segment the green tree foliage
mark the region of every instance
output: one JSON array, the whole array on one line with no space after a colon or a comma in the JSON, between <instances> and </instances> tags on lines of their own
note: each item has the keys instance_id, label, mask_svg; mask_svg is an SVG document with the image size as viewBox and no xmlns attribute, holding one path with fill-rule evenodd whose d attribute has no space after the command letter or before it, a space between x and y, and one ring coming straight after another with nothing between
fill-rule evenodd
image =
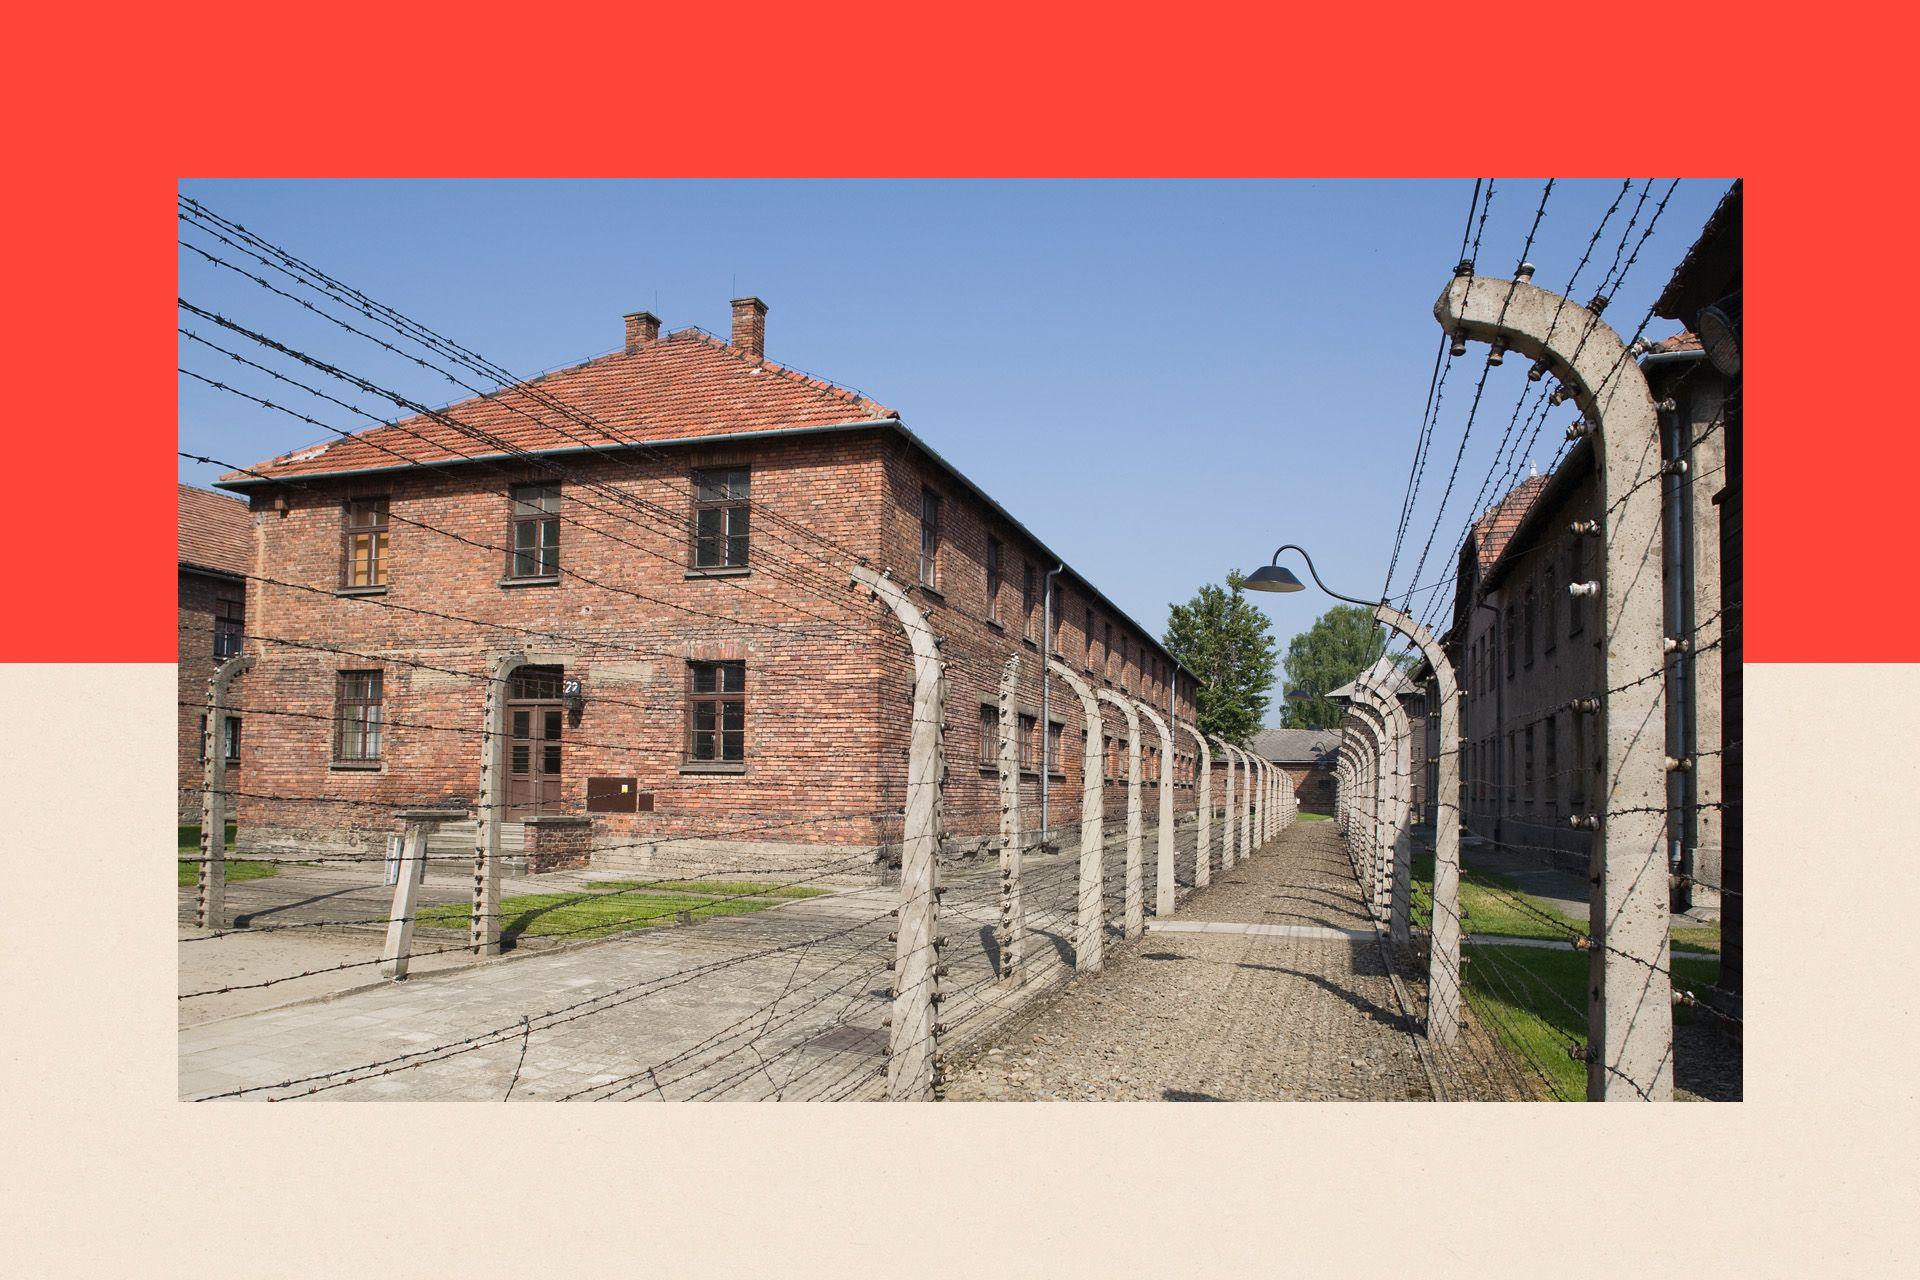
<instances>
[{"instance_id":1,"label":"green tree foliage","mask_svg":"<svg viewBox=\"0 0 1920 1280\"><path fill-rule=\"evenodd\" d=\"M1290 641L1284 665L1287 692L1302 691L1310 696L1305 700L1287 700L1283 724L1288 728L1331 729L1339 726L1342 706L1325 698L1327 693L1342 686L1376 662L1384 652L1385 638L1368 608L1341 605L1332 608Z\"/></svg>"},{"instance_id":2,"label":"green tree foliage","mask_svg":"<svg viewBox=\"0 0 1920 1280\"><path fill-rule=\"evenodd\" d=\"M1244 746L1263 724L1268 692L1274 684L1277 648L1267 616L1244 597L1242 575L1230 572L1225 585L1205 584L1186 605L1172 604L1163 646L1199 678L1197 723L1201 731Z\"/></svg>"}]
</instances>

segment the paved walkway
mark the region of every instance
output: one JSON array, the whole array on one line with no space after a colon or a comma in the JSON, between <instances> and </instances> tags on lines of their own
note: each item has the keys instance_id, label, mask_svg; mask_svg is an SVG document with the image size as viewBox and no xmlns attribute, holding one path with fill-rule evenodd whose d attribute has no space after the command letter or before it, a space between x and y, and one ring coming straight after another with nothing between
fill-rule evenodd
<instances>
[{"instance_id":1,"label":"paved walkway","mask_svg":"<svg viewBox=\"0 0 1920 1280\"><path fill-rule=\"evenodd\" d=\"M1028 1011L955 1065L946 1095L951 1099L1241 1100L1246 1099L1426 1100L1434 1095L1399 994L1388 974L1333 824L1302 822L1184 903L1173 918L1136 943L1114 949L1104 972L1075 981L1059 999Z\"/></svg>"}]
</instances>

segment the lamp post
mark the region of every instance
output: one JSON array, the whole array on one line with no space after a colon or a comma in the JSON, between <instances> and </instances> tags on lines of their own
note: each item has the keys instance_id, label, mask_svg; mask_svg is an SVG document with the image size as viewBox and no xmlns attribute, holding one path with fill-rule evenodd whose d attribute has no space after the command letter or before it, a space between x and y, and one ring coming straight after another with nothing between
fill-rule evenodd
<instances>
[{"instance_id":1,"label":"lamp post","mask_svg":"<svg viewBox=\"0 0 1920 1280\"><path fill-rule=\"evenodd\" d=\"M1280 555L1290 550L1299 553L1317 587L1333 598L1371 610L1375 620L1393 629L1418 647L1433 671L1439 697L1439 735L1435 811L1435 859L1429 956L1427 1032L1431 1041L1448 1045L1457 1038L1460 1027L1459 809L1459 717L1458 686L1451 663L1427 627L1385 602L1359 599L1331 590L1320 578L1307 552L1294 543L1278 547L1269 565L1258 568L1244 580L1246 588L1286 594L1306 589L1293 573L1279 564Z\"/></svg>"}]
</instances>

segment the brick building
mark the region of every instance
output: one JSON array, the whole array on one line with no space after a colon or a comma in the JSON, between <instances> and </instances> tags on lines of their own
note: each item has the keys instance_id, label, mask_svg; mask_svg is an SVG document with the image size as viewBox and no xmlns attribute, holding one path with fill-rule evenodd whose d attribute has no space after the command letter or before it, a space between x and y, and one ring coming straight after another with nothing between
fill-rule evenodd
<instances>
[{"instance_id":1,"label":"brick building","mask_svg":"<svg viewBox=\"0 0 1920 1280\"><path fill-rule=\"evenodd\" d=\"M248 708L248 785L237 805L243 847L310 851L383 841L394 807L477 799L484 694L495 677L506 679L506 850L562 820L576 841L584 820L595 866L634 870L702 866L776 869L817 865L830 853L884 848L898 840L911 702L911 666L898 624L848 578L855 563L888 572L928 614L948 665L946 802L953 852L976 848L997 828L996 776L989 762L1000 671L1019 654L1027 803L1037 805L1042 731L1041 636L1050 591L1053 653L1097 681L1190 721L1194 686L1156 641L876 401L766 360L764 303L735 299L730 342L691 328L665 335L650 313L628 315L623 349L473 401L283 456L220 481L249 499L263 574L290 585L260 584L248 598L248 634L259 664L238 681L236 703ZM1055 679L1046 714L1054 818L1077 818L1082 729L1079 702ZM1180 811L1195 807L1191 740L1182 734L1170 760L1143 723L1148 826L1158 811L1152 785L1174 786ZM1124 724L1109 712L1110 809L1124 802Z\"/></svg>"},{"instance_id":2,"label":"brick building","mask_svg":"<svg viewBox=\"0 0 1920 1280\"><path fill-rule=\"evenodd\" d=\"M178 605L177 726L180 823L198 822L204 769L205 701L209 679L222 659L241 648L248 573L253 553L252 521L246 504L229 496L182 484L178 486ZM229 720L223 749L228 787L239 787L243 716Z\"/></svg>"},{"instance_id":3,"label":"brick building","mask_svg":"<svg viewBox=\"0 0 1920 1280\"><path fill-rule=\"evenodd\" d=\"M1570 819L1604 810L1606 786L1596 717L1577 704L1600 696L1603 635L1595 600L1569 595L1568 584L1597 578L1601 551L1592 525L1600 516L1592 441L1582 438L1550 475L1528 477L1476 521L1459 554L1450 649L1463 692L1463 827L1468 834L1584 872L1593 837ZM1660 411L1662 460L1685 462L1685 471L1663 476L1663 537L1650 551L1663 586L1664 634L1690 638L1687 649L1667 659L1665 754L1696 761L1693 771L1669 773L1672 864L1717 883L1720 872L1720 670L1716 663L1694 661L1693 654L1720 647L1721 528L1714 503L1724 472L1725 433L1719 429L1729 382L1706 361L1698 339L1684 332L1653 345L1640 362Z\"/></svg>"},{"instance_id":4,"label":"brick building","mask_svg":"<svg viewBox=\"0 0 1920 1280\"><path fill-rule=\"evenodd\" d=\"M1334 767L1340 740L1339 730L1268 728L1255 733L1251 746L1254 753L1278 766L1289 778L1300 808L1311 812L1331 813L1336 791Z\"/></svg>"}]
</instances>

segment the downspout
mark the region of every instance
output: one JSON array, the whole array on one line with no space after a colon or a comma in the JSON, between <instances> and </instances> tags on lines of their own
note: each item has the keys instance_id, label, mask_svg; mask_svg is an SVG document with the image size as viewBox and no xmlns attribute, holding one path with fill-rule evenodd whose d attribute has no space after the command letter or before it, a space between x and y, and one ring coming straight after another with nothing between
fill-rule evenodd
<instances>
[{"instance_id":1,"label":"downspout","mask_svg":"<svg viewBox=\"0 0 1920 1280\"><path fill-rule=\"evenodd\" d=\"M1690 607L1693 595L1689 504L1683 500L1686 476L1670 464L1662 477L1665 526L1663 575L1665 634L1690 642L1693 622ZM1683 878L1675 880L1671 908L1677 912L1691 907L1691 894L1685 876L1691 873L1695 832L1692 816L1694 779L1690 770L1669 771L1669 866ZM1682 761L1690 760L1694 741L1691 644L1668 652L1667 756ZM1687 420L1672 397L1661 400L1657 407L1665 438L1663 453L1669 463L1691 464L1686 438Z\"/></svg>"},{"instance_id":2,"label":"downspout","mask_svg":"<svg viewBox=\"0 0 1920 1280\"><path fill-rule=\"evenodd\" d=\"M1053 848L1049 818L1050 758L1051 729L1050 708L1051 653L1050 648L1053 625L1054 578L1066 569L1063 562L1047 572L1043 581L1043 622L1041 642L1042 663L1040 806L1040 840L1047 849Z\"/></svg>"}]
</instances>

